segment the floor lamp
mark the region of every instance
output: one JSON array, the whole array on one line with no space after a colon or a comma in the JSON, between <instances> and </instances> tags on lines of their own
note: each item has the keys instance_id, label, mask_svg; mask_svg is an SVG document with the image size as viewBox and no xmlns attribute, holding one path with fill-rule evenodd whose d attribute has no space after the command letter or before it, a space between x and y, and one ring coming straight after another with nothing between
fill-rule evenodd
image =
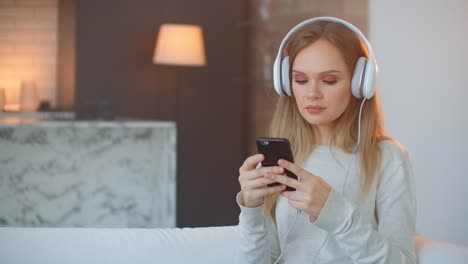
<instances>
[{"instance_id":1,"label":"floor lamp","mask_svg":"<svg viewBox=\"0 0 468 264\"><path fill-rule=\"evenodd\" d=\"M153 62L156 64L180 66L198 66L198 67L206 65L205 50L204 45L202 28L197 25L169 24L162 24L160 28L154 51ZM174 78L175 96L175 107L176 123L180 122L182 119L179 114L179 95L181 94L178 90L184 87L178 87L178 77ZM177 163L179 163L179 156L181 144L180 130L180 124L177 124ZM177 184L177 194L179 191L179 187Z\"/></svg>"},{"instance_id":2,"label":"floor lamp","mask_svg":"<svg viewBox=\"0 0 468 264\"><path fill-rule=\"evenodd\" d=\"M200 25L178 24L161 24L154 51L153 63L162 65L185 66L199 67L206 65L206 60L202 29ZM179 89L177 81L177 76L174 81L176 99L175 108L176 119L180 118L178 112L179 105Z\"/></svg>"}]
</instances>

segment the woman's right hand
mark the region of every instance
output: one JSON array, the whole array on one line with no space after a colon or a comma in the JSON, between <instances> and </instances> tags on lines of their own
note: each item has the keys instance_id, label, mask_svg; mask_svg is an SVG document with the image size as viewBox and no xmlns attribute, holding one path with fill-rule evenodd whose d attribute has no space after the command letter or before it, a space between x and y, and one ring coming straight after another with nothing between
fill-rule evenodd
<instances>
[{"instance_id":1,"label":"woman's right hand","mask_svg":"<svg viewBox=\"0 0 468 264\"><path fill-rule=\"evenodd\" d=\"M284 169L278 166L266 167L257 167L257 164L264 160L264 156L261 154L257 154L247 158L239 170L239 181L241 188L240 197L239 201L241 205L250 208L257 207L263 204L264 196L276 193L283 191L286 187L285 185L279 185L272 187L267 187L268 184L274 183L274 181L263 176L266 174L284 174Z\"/></svg>"}]
</instances>

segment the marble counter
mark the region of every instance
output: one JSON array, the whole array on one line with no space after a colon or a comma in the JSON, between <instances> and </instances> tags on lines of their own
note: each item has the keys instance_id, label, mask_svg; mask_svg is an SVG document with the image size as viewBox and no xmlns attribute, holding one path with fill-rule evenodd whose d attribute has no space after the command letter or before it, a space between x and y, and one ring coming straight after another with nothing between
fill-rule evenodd
<instances>
[{"instance_id":1,"label":"marble counter","mask_svg":"<svg viewBox=\"0 0 468 264\"><path fill-rule=\"evenodd\" d=\"M100 122L27 120L18 122L0 122L0 226L83 227L175 227L176 221L176 123L168 122L130 121Z\"/></svg>"}]
</instances>

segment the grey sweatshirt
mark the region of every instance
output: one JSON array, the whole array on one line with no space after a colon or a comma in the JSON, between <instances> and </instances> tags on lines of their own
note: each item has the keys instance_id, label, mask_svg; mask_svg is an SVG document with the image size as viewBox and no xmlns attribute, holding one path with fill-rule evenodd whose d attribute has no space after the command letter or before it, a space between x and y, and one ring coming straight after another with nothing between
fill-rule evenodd
<instances>
[{"instance_id":1,"label":"grey sweatshirt","mask_svg":"<svg viewBox=\"0 0 468 264\"><path fill-rule=\"evenodd\" d=\"M412 166L407 153L390 141L384 141L380 143L382 151L382 161L376 179L365 197L360 199L359 161L357 157L352 161L352 155L337 148L326 146L318 146L305 161L302 166L308 171L323 178L333 188L318 218L313 219L303 212L299 213L296 209L288 205L287 199L281 196L277 199L275 222L263 215L263 206L248 208L241 205L237 199L241 212L239 218L239 229L242 236L236 263L274 263L280 255L280 247L284 245L284 251L279 263L373 263L417 263L413 245L413 237L415 230L416 206ZM289 228L290 232L285 238Z\"/></svg>"}]
</instances>

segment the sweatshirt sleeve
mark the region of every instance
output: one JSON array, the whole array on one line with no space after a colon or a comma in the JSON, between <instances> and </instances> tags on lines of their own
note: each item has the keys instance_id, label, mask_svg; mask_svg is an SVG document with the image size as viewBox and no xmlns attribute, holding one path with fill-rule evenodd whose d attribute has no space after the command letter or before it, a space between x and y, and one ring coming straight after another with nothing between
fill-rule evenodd
<instances>
[{"instance_id":1,"label":"sweatshirt sleeve","mask_svg":"<svg viewBox=\"0 0 468 264\"><path fill-rule=\"evenodd\" d=\"M371 224L360 215L358 208L333 188L319 216L315 222L316 225L334 235L338 244L349 256L356 263L389 263L393 264L400 263L417 263L413 245L413 235L415 231L416 203L412 169L410 162L406 161L396 168L383 174L378 184L376 196L376 214L378 226L376 231Z\"/></svg>"},{"instance_id":2,"label":"sweatshirt sleeve","mask_svg":"<svg viewBox=\"0 0 468 264\"><path fill-rule=\"evenodd\" d=\"M279 246L276 228L274 222L263 215L263 205L255 208L249 208L242 206L239 202L239 193L236 197L237 202L241 210L239 217L240 243L235 263L239 264L260 263L273 263L279 255Z\"/></svg>"}]
</instances>

